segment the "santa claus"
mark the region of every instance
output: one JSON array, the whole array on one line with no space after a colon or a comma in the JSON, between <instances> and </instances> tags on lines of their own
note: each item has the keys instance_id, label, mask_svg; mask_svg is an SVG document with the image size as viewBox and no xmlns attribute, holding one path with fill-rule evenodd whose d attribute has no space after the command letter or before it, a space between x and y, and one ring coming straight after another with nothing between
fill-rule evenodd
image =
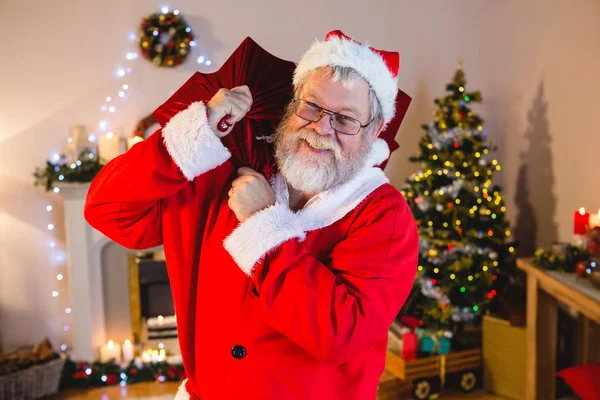
<instances>
[{"instance_id":1,"label":"santa claus","mask_svg":"<svg viewBox=\"0 0 600 400\"><path fill-rule=\"evenodd\" d=\"M399 54L375 50L335 31L322 41L314 43L298 64L293 76L294 94L274 135L277 171L269 180L253 169L234 167L223 139L253 106L252 94L247 86L219 90L208 102L195 102L172 117L164 127L104 167L91 184L84 213L90 224L124 246L135 250L163 245L178 319L180 344L187 378L176 397L206 400L241 399L374 399L385 361L388 328L408 296L414 278L418 257L418 233L411 213L403 197L391 184L378 166L390 156L388 146L378 137L394 116Z\"/></svg>"}]
</instances>

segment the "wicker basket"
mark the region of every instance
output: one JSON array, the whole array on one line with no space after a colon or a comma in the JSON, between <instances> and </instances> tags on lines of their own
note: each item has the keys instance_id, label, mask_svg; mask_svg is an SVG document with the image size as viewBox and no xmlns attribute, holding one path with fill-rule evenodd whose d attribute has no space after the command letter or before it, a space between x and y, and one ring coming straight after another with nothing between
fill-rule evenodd
<instances>
[{"instance_id":1,"label":"wicker basket","mask_svg":"<svg viewBox=\"0 0 600 400\"><path fill-rule=\"evenodd\" d=\"M47 363L33 366L24 370L4 376L0 376L0 400L29 400L38 399L42 397L58 393L61 375L66 361L62 358L58 358Z\"/></svg>"}]
</instances>

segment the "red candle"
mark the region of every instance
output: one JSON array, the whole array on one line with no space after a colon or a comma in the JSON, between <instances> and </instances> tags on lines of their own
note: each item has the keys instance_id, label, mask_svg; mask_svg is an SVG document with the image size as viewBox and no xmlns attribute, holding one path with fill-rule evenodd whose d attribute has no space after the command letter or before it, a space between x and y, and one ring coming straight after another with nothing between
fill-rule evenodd
<instances>
[{"instance_id":1,"label":"red candle","mask_svg":"<svg viewBox=\"0 0 600 400\"><path fill-rule=\"evenodd\" d=\"M587 230L586 229L589 223L590 215L591 213L587 212L583 207L578 210L574 212L574 235L585 235Z\"/></svg>"}]
</instances>

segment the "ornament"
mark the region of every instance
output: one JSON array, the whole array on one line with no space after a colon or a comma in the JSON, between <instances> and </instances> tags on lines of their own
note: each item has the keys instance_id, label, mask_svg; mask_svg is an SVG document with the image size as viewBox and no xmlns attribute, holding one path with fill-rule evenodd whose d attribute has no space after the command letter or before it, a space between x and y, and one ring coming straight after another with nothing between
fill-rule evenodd
<instances>
[{"instance_id":1,"label":"ornament","mask_svg":"<svg viewBox=\"0 0 600 400\"><path fill-rule=\"evenodd\" d=\"M428 255L429 257L434 258L438 257L439 253L439 251L435 248L431 248L430 250L429 248Z\"/></svg>"},{"instance_id":2,"label":"ornament","mask_svg":"<svg viewBox=\"0 0 600 400\"><path fill-rule=\"evenodd\" d=\"M586 276L587 263L583 261L581 261L576 264L576 266L575 271L578 277L585 278Z\"/></svg>"},{"instance_id":3,"label":"ornament","mask_svg":"<svg viewBox=\"0 0 600 400\"><path fill-rule=\"evenodd\" d=\"M436 209L438 212L442 212L444 208L443 205L439 204L436 205Z\"/></svg>"}]
</instances>

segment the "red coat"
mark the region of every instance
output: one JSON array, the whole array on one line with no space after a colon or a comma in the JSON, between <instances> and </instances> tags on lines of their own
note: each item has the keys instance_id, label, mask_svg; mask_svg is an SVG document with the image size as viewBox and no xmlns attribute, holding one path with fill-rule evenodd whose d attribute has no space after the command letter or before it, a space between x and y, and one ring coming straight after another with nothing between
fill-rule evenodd
<instances>
[{"instance_id":1,"label":"red coat","mask_svg":"<svg viewBox=\"0 0 600 400\"><path fill-rule=\"evenodd\" d=\"M231 154L207 125L204 103L197 102L172 118L166 126L105 166L91 184L85 207L85 217L92 226L127 248L142 249L163 245L177 313L180 345L188 380L177 398L195 394L202 400L245 399L251 400L312 399L373 399L384 367L388 328L407 297L412 286L418 258L418 233L411 213L402 195L389 184L382 170L374 167L389 156L384 140L377 141L364 168L347 183L316 196L299 212L293 213L287 204L287 186L278 174L271 179L278 204L261 211L240 225L227 204L230 183L238 175L228 159Z\"/></svg>"}]
</instances>

